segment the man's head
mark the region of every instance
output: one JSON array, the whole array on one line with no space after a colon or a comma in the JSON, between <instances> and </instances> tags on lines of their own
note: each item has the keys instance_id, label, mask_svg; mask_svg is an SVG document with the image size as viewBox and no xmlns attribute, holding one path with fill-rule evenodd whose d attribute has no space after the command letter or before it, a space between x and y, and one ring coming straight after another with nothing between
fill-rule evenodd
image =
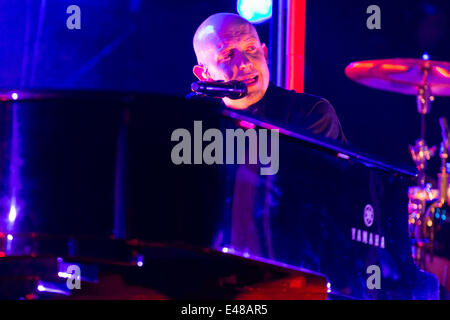
<instances>
[{"instance_id":1,"label":"man's head","mask_svg":"<svg viewBox=\"0 0 450 320\"><path fill-rule=\"evenodd\" d=\"M229 13L218 13L209 17L200 25L195 34L193 39L194 49L197 57L198 65L194 66L193 72L199 80L205 81L210 80L222 80L226 81L235 80L245 81L248 88L248 95L242 99L234 100L227 98L222 99L228 107L239 109L244 109L257 102L262 99L269 85L269 76L267 49L266 45L261 43L256 30L252 24L238 15Z\"/></svg>"}]
</instances>

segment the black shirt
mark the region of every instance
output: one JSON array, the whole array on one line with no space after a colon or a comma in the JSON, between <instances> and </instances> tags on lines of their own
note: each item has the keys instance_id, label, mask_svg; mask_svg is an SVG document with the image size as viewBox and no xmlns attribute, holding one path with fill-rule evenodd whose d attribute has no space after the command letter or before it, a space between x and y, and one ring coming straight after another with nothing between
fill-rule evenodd
<instances>
[{"instance_id":1,"label":"black shirt","mask_svg":"<svg viewBox=\"0 0 450 320\"><path fill-rule=\"evenodd\" d=\"M277 214L279 202L283 196L283 191L279 183L277 175L262 176L259 171L260 165L242 164L244 165L227 165L226 176L226 190L223 220L217 231L217 235L213 246L220 250L224 246L239 252L271 259L275 259L277 255L277 248L273 246L273 236L282 234L279 229L274 234L271 224L272 217ZM260 101L243 110L234 111L271 123L283 126L288 125L292 128L298 128L314 134L337 140L346 144L346 139L335 111L331 104L325 99L309 94L299 93L281 88L270 83L265 95ZM229 121L226 127L230 128L231 124Z\"/></svg>"},{"instance_id":2,"label":"black shirt","mask_svg":"<svg viewBox=\"0 0 450 320\"><path fill-rule=\"evenodd\" d=\"M298 93L293 90L287 90L270 83L265 95L261 100L242 112L250 114L268 122L273 121L280 124L289 124L308 131L314 134L319 135L345 143L347 142L334 108L328 100L310 94L302 93Z\"/></svg>"}]
</instances>

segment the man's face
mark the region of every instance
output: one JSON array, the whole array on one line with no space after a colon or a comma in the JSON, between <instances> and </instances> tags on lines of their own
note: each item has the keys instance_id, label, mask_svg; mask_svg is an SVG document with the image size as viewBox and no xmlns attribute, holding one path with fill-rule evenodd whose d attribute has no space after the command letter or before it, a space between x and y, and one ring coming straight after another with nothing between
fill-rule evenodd
<instances>
[{"instance_id":1,"label":"man's face","mask_svg":"<svg viewBox=\"0 0 450 320\"><path fill-rule=\"evenodd\" d=\"M262 99L269 85L269 72L267 62L267 49L265 45L260 43L259 38L253 26L245 23L233 22L221 24L218 29L213 27L209 28L205 28L202 41L200 47L200 58L203 63L202 69L203 77L198 77L202 80L222 80L226 81L237 80L245 82L248 89L248 95L242 99L234 100L227 98L222 99L228 107L239 109L244 109L257 102Z\"/></svg>"}]
</instances>

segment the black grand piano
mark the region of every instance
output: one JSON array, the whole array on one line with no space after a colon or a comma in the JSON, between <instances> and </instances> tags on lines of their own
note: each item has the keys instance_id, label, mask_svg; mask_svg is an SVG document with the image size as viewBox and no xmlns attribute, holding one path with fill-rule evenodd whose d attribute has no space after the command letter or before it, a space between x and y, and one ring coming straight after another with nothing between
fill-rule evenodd
<instances>
[{"instance_id":1,"label":"black grand piano","mask_svg":"<svg viewBox=\"0 0 450 320\"><path fill-rule=\"evenodd\" d=\"M5 90L0 98L1 144L1 163L2 221L7 221L0 228L0 297L11 299L86 299L90 298L160 299L249 298L284 299L439 299L439 284L435 276L419 269L413 262L407 224L408 214L407 188L414 183L415 169L390 164L346 146L287 127L221 108L213 103L170 96L132 93L39 91L17 91L13 100L10 90ZM254 254L234 248L230 236L233 224L228 209L230 201L229 165L175 165L170 158L174 143L170 138L175 129L184 128L192 132L194 121L202 121L203 129L237 127L244 121L260 128L279 128L279 165L272 202L277 211L269 215L271 253ZM72 264L80 265L83 290L67 290L65 268ZM382 273L378 289L368 284L374 266ZM293 290L281 294L279 289L287 284Z\"/></svg>"}]
</instances>

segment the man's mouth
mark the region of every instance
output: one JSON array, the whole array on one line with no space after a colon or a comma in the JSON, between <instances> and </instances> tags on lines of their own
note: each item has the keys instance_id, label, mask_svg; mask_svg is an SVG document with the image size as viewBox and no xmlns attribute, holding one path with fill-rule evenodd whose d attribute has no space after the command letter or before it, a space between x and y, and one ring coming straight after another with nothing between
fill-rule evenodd
<instances>
[{"instance_id":1,"label":"man's mouth","mask_svg":"<svg viewBox=\"0 0 450 320\"><path fill-rule=\"evenodd\" d=\"M247 87L254 85L255 85L258 80L258 76L256 76L254 77L245 79L241 81L245 83Z\"/></svg>"}]
</instances>

